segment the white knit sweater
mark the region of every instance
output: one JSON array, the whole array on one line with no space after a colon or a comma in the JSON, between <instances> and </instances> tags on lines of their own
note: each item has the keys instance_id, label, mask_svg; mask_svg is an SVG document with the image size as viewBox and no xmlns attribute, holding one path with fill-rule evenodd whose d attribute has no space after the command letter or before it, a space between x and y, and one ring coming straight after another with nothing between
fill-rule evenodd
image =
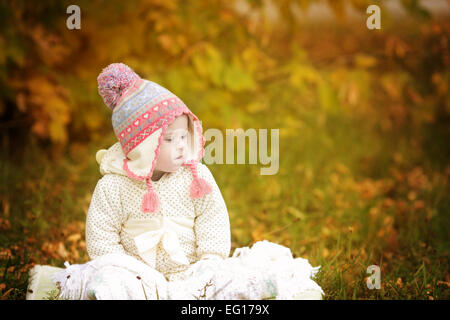
<instances>
[{"instance_id":1,"label":"white knit sweater","mask_svg":"<svg viewBox=\"0 0 450 320\"><path fill-rule=\"evenodd\" d=\"M147 263L153 254L153 267L169 280L175 280L180 278L189 265L201 259L214 258L228 258L230 251L230 227L227 209L220 191L209 169L204 164L198 163L198 175L211 185L213 192L200 199L193 199L189 194L189 187L193 179L191 171L186 167L180 167L176 172L164 174L160 180L152 181L153 187L159 198L160 206L157 212L149 214L141 211L142 199L148 188L144 182L129 178L121 167L123 156L118 143L96 158L100 165L100 172L104 175L98 182L93 194L86 220L86 242L88 254L91 259L110 253L125 253ZM148 248L148 243L153 242L153 253L147 254L147 260L138 248L143 242ZM180 252L173 254L174 243L180 248L182 258L188 260L182 264L180 259L174 259ZM149 231L153 231L152 237L139 240L135 237ZM146 225L154 225L150 229L146 230Z\"/></svg>"}]
</instances>

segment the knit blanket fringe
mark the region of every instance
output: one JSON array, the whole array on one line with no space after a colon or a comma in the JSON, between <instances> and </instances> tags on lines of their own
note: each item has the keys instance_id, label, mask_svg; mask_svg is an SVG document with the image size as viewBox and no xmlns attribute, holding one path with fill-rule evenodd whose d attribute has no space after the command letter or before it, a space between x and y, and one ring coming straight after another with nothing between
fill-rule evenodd
<instances>
[{"instance_id":1,"label":"knit blanket fringe","mask_svg":"<svg viewBox=\"0 0 450 320\"><path fill-rule=\"evenodd\" d=\"M236 249L232 257L223 260L219 259L201 260L193 264L184 272L180 280L169 281L159 272L131 256L123 254L106 254L82 265L65 263L66 268L54 274L51 279L59 289L58 299L83 300L91 299L104 300L168 300L175 299L182 300L203 299L207 300L266 299L322 299L324 292L313 279L321 267L312 267L306 259L298 258L294 259L290 250L283 246L266 241L256 242L251 248L246 247Z\"/></svg>"}]
</instances>

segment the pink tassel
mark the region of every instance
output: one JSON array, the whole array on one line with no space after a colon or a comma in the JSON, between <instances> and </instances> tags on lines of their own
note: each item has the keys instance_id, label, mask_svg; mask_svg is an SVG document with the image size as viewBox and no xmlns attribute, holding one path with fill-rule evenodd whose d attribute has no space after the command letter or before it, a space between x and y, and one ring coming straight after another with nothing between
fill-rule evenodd
<instances>
[{"instance_id":1,"label":"pink tassel","mask_svg":"<svg viewBox=\"0 0 450 320\"><path fill-rule=\"evenodd\" d=\"M158 209L159 205L159 202L158 197L156 193L153 189L149 190L148 191L144 196L142 204L142 211L145 212L149 213L154 212Z\"/></svg>"},{"instance_id":2,"label":"pink tassel","mask_svg":"<svg viewBox=\"0 0 450 320\"><path fill-rule=\"evenodd\" d=\"M212 189L208 182L201 178L196 177L193 180L190 187L190 194L192 198L198 198L203 197L203 196L212 192Z\"/></svg>"}]
</instances>

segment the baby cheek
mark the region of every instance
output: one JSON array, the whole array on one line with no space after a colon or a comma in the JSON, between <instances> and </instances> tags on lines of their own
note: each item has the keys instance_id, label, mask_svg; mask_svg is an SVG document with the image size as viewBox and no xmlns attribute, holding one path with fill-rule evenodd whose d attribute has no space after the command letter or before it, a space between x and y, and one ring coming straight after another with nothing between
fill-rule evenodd
<instances>
[{"instance_id":1,"label":"baby cheek","mask_svg":"<svg viewBox=\"0 0 450 320\"><path fill-rule=\"evenodd\" d=\"M157 159L156 168L159 170L165 171L169 172L177 169L177 166L174 164L173 159L176 155L177 156L175 148L169 144L162 144L160 147L160 151L158 156Z\"/></svg>"},{"instance_id":2,"label":"baby cheek","mask_svg":"<svg viewBox=\"0 0 450 320\"><path fill-rule=\"evenodd\" d=\"M167 162L168 159L170 159L172 152L173 152L171 147L169 146L171 145L163 144L160 149L160 153L158 159L159 160L165 162Z\"/></svg>"}]
</instances>

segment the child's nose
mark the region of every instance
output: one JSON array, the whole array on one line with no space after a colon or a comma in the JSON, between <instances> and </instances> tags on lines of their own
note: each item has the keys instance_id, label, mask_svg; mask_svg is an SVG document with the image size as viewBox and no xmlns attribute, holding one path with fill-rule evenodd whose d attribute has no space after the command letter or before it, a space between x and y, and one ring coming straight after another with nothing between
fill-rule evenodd
<instances>
[{"instance_id":1,"label":"child's nose","mask_svg":"<svg viewBox=\"0 0 450 320\"><path fill-rule=\"evenodd\" d=\"M177 144L177 148L180 149L184 149L186 145L185 141L182 139L178 139Z\"/></svg>"}]
</instances>

